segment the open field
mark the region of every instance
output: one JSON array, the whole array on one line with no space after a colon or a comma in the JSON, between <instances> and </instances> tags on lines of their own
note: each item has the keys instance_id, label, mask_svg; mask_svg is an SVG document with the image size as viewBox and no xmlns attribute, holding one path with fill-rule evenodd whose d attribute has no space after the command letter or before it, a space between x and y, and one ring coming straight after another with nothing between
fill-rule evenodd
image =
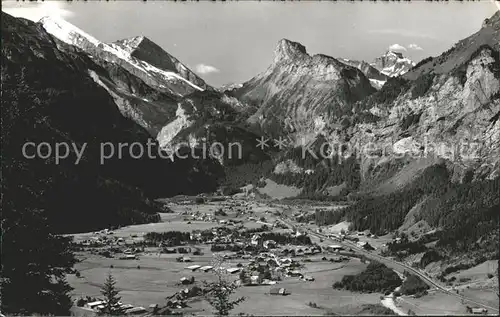
<instances>
[{"instance_id":1,"label":"open field","mask_svg":"<svg viewBox=\"0 0 500 317\"><path fill-rule=\"evenodd\" d=\"M200 249L203 255L187 254L193 262L187 263L175 261L179 254L158 254L158 248L150 247L144 249L136 260L121 260L117 258L108 258L86 252L79 252L80 262L74 266L82 276L69 275L68 280L74 288L73 294L75 298L87 296L100 297L100 289L109 272L116 278L122 302L136 306L147 307L151 304L165 305L167 297L187 287L178 283L182 277L195 277L195 285L202 285L201 281L212 281L217 276L212 272L192 271L185 268L194 264L203 266L213 264L213 255L208 244L188 245ZM347 274L357 274L367 267L356 258L346 262L336 263L322 260L323 256L331 259L332 255L319 255L310 256L308 262L304 262L302 257L292 258L304 264L302 273L315 279L314 281L305 281L295 277L286 277L275 286L265 285L239 287L233 296L243 296L247 299L233 312L261 315L323 315L326 309L341 312L359 308L362 304L378 304L380 294L356 294L346 291L334 290L331 285ZM227 202L215 202L201 205L171 205L174 212L161 214L162 221L158 223L129 226L113 230L113 237L123 238L125 242L140 242L144 233L153 232L204 230L221 226L218 222L192 221L185 221L185 213L199 212L213 215L216 210L223 208L228 215L216 219L240 219L245 228L260 228L263 223L272 222L276 219L274 212L283 210L283 206L253 203L245 207L252 210L250 220L249 214L237 216L235 210L228 210ZM205 300L189 300L187 310L208 315L212 309ZM286 296L269 295L271 287L285 287L291 294ZM234 267L239 263L246 266L249 259L231 259L224 262L224 267ZM94 232L74 235L76 241L84 241L95 235ZM238 274L228 275L229 279L238 279ZM310 307L308 303L316 303L319 308ZM260 217L266 217L266 222L259 221Z\"/></svg>"},{"instance_id":2,"label":"open field","mask_svg":"<svg viewBox=\"0 0 500 317\"><path fill-rule=\"evenodd\" d=\"M138 306L146 307L152 304L163 304L167 297L186 287L178 284L180 278L194 276L198 284L202 281L212 281L216 278L214 273L187 270L186 266L194 264L203 265L210 265L212 260L211 254L200 256L191 256L193 263L180 263L175 261L175 254L161 255L147 254L136 260L129 260L107 259L96 256L89 256L75 266L83 275L78 279L71 274L69 281L75 289L73 293L75 297L86 296L99 297L101 285L109 272L117 279L117 285L123 302ZM355 274L361 272L366 266L357 259L353 259L347 263L333 263L322 261L318 258L312 258L312 262L308 262L303 272L308 275L314 277L316 281L303 281L297 278L287 277L277 285L287 289L291 294L287 296L269 295L270 286L264 285L239 287L234 296L243 296L247 299L234 311L260 315L286 315L294 314L323 315L323 309L309 307L307 303L311 302L334 311L369 303L375 304L380 302L379 294L356 294L346 291L333 290L332 284L347 274ZM190 307L199 312L210 312L209 304L201 300L189 303ZM226 261L227 266L234 266L238 263L246 263L240 260ZM228 275L228 279L237 279L238 274Z\"/></svg>"},{"instance_id":3,"label":"open field","mask_svg":"<svg viewBox=\"0 0 500 317\"><path fill-rule=\"evenodd\" d=\"M100 289L109 272L116 278L122 302L136 306L147 307L152 304L165 305L168 297L194 285L203 286L203 281L212 281L217 277L213 272L193 271L185 268L191 265L213 265L214 256L209 243L192 243L182 246L200 250L200 255L184 254L191 258L191 262L177 262L178 253L171 254L159 253L159 248L155 246L144 247L136 259L120 260L117 256L109 258L86 251L78 252L78 257L82 260L74 266L82 275L78 278L74 275L68 275L68 280L74 288L73 295L75 299L86 296L100 298ZM348 291L332 289L332 284L341 280L344 275L354 275L364 270L367 265L354 256L343 262L333 262L322 260L340 256L325 252L321 254L306 256L290 256L292 260L302 264L301 273L315 279L311 282L297 277L286 276L275 285L240 286L233 295L247 298L232 313L240 313L259 315L322 315L326 312L337 314L357 314L369 305L377 305L381 304L380 293L355 293ZM312 212L316 206L299 206L295 205L232 200L197 204L172 204L168 206L175 212L161 214L161 222L157 223L129 226L117 229L110 235L112 239L122 238L125 244L134 245L140 244L145 233L175 231L189 232L223 227L232 228L231 221L236 221L244 229L256 229L267 223L271 228L281 214L292 215L298 212ZM429 294L421 298L403 297L396 300L397 307L404 312L411 310L418 314L466 314L465 305L459 298L431 289ZM495 292L472 287L460 289L460 293L472 299L476 298L491 305L499 305ZM181 311L209 315L212 311L207 301L197 297L186 300L188 306ZM496 270L496 266L487 263L481 266L460 272L457 276L475 279L484 278L488 272ZM390 236L374 238L360 235L360 241L367 241L378 249L385 243L391 240ZM223 267L236 267L239 263L245 268L254 257L226 259ZM270 295L270 289L275 287L285 288L291 294L286 296ZM96 237L95 233L74 234L75 240L80 242ZM307 224L294 224L301 231L318 229L317 225ZM209 221L197 220L187 220L204 213L216 218ZM179 283L182 277L194 277L196 282L192 285L183 285ZM331 243L322 241L316 236L310 235L312 242L325 247ZM348 223L341 223L333 228L335 232L348 228ZM239 280L239 273L226 275L228 279ZM221 208L227 214L214 216L215 212ZM276 227L273 232L286 232L286 230ZM398 270L398 266L388 264L389 267ZM230 222L221 225L221 220ZM290 248L294 246L287 245L282 247ZM230 254L225 251L217 254Z\"/></svg>"},{"instance_id":4,"label":"open field","mask_svg":"<svg viewBox=\"0 0 500 317\"><path fill-rule=\"evenodd\" d=\"M303 189L293 186L288 186L279 184L269 179L265 179L266 184L265 187L256 189L260 192L259 193L267 195L272 198L277 199L281 199L293 197L297 196L301 191Z\"/></svg>"}]
</instances>

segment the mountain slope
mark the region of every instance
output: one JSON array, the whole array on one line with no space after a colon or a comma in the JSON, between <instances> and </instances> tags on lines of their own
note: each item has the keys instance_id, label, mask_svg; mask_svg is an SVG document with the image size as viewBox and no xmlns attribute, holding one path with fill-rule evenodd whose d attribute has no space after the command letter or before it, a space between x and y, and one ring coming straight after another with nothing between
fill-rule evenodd
<instances>
[{"instance_id":1,"label":"mountain slope","mask_svg":"<svg viewBox=\"0 0 500 317\"><path fill-rule=\"evenodd\" d=\"M183 78L203 89L210 89L210 87L199 77L177 59L165 51L159 46L146 37L142 36L138 36L117 41L113 43L128 53L133 57L160 69L173 72L178 74Z\"/></svg>"},{"instance_id":2,"label":"mountain slope","mask_svg":"<svg viewBox=\"0 0 500 317\"><path fill-rule=\"evenodd\" d=\"M56 38L56 44L60 42L74 46L84 52L97 64L108 71L107 72L97 73L93 77L98 84L107 90L114 100L123 115L132 119L148 131L154 138L168 122L174 119L178 103L183 97L196 91L203 91L207 85L197 77L193 77L191 72L183 65L165 52L152 44L145 37L139 37L133 40L125 40L109 44L103 43L71 24L61 19L52 17L45 17L38 22L46 31ZM156 50L149 56L143 52L145 45ZM154 62L157 67L141 59L142 58ZM158 60L163 61L169 60L169 63L158 64ZM196 84L188 80L193 79ZM185 70L180 72L176 69Z\"/></svg>"},{"instance_id":3,"label":"mountain slope","mask_svg":"<svg viewBox=\"0 0 500 317\"><path fill-rule=\"evenodd\" d=\"M474 52L464 51L465 46L460 45L434 59L450 65L449 57L456 62L445 71L441 64L436 64L435 68L431 68L425 62L415 67L408 73L400 77L392 78L377 92L357 102L352 108L350 116L335 118L325 123L322 129L318 129L316 139L326 138L332 144L343 144L352 150L349 154L355 154L359 162L362 181L360 185L362 189L373 193L386 194L399 188L412 181L427 167L443 160L447 162L453 176L452 181L462 181L468 175L472 175L473 180L497 178L500 170L499 154L500 146L500 123L498 119L500 111L500 77L498 42L500 21L498 12L482 26L480 31L461 41L461 43L475 43L480 36L482 43L493 43L477 46Z\"/></svg>"},{"instance_id":4,"label":"mountain slope","mask_svg":"<svg viewBox=\"0 0 500 317\"><path fill-rule=\"evenodd\" d=\"M274 61L265 72L253 78L238 88L232 91L233 95L251 106L255 107L255 113L247 120L251 125L258 126L266 132L272 134L278 134L285 132L309 133L320 126L337 112L343 112L342 108L361 99L374 92L374 88L360 70L344 64L333 58L325 55L319 55L310 56L306 51L305 47L298 43L283 39L277 44Z\"/></svg>"},{"instance_id":5,"label":"mountain slope","mask_svg":"<svg viewBox=\"0 0 500 317\"><path fill-rule=\"evenodd\" d=\"M197 90L202 92L204 89L185 78L173 67L165 69L159 68L145 61L135 57L138 53L138 49L123 49L127 41L123 41L116 43L107 44L99 41L83 31L63 20L55 17L44 17L39 22L45 30L60 40L68 44L73 45L83 50L95 58L118 64L153 87L160 91L169 93L179 96L184 96ZM196 77L195 80L205 86L201 79ZM184 72L184 76L192 74L191 72ZM146 42L143 37L139 44ZM183 65L179 63L178 67L181 68Z\"/></svg>"},{"instance_id":6,"label":"mountain slope","mask_svg":"<svg viewBox=\"0 0 500 317\"><path fill-rule=\"evenodd\" d=\"M161 147L172 149L183 147L190 147L203 142L196 138L201 134L200 129L211 129L211 123L224 122L229 131L239 124L235 120L244 107L238 100L212 88L177 59L166 52L159 46L144 36L138 36L108 44L103 43L66 21L51 17L45 17L38 23L46 30L60 41L73 46L85 53L97 64L106 71L92 73L92 79L112 96L121 113L126 117L130 118L147 130L159 143ZM248 131L241 141L255 140L256 136ZM227 140L215 140L227 145ZM220 125L213 128L220 130ZM248 153L242 156L248 157Z\"/></svg>"},{"instance_id":7,"label":"mountain slope","mask_svg":"<svg viewBox=\"0 0 500 317\"><path fill-rule=\"evenodd\" d=\"M404 231L420 223L431 231L428 235L411 237L412 241L389 247L390 255L402 257L424 253L426 260L414 263L423 269L430 263L446 273L490 259L498 259L498 223L500 163L500 48L498 40L500 35L500 11L486 21L478 32L466 38L448 51L430 61L424 61L402 76L389 79L382 89L355 104L351 117L326 122L324 129L318 132L314 141L345 145L340 157L314 159L298 155L285 157L294 159L298 166L314 171L307 174L298 172L272 176L282 182L293 185L299 182L304 185L304 197L325 197L324 186L348 185L334 199L350 200L353 204L340 213L317 213L318 224L332 224L344 220L352 222L353 230L366 230L380 234L397 230ZM347 171L335 162L346 162L346 157L356 162ZM342 129L330 129L340 124ZM290 153L300 153L300 147ZM333 169L328 165L331 161L335 165ZM358 182L347 181L358 177Z\"/></svg>"},{"instance_id":8,"label":"mountain slope","mask_svg":"<svg viewBox=\"0 0 500 317\"><path fill-rule=\"evenodd\" d=\"M107 71L73 47L57 42L39 25L23 19L16 19L2 12L2 203L10 202L8 206L3 204L3 212L13 212L27 208L45 209L50 219L62 233L156 220L158 208L147 198L188 192L195 193L202 189L213 190L210 178L204 178L204 166L200 166L198 173L193 170L197 163L188 159L171 164L169 160L149 159L147 155L138 158L125 147L120 156L116 151L112 158L101 163L101 146L109 142L117 148L119 143L141 145L148 150L149 134L134 122L122 116L110 94L93 80L92 73L105 77ZM79 151L86 144L81 160L76 165L77 153L72 149L66 158L57 163L53 155L45 158L26 158L22 151L25 142L41 143L46 142L53 147L58 143L68 144L71 150L75 145ZM153 142L149 146L152 153L158 153L158 145ZM27 154L32 155L34 150L30 150Z\"/></svg>"}]
</instances>

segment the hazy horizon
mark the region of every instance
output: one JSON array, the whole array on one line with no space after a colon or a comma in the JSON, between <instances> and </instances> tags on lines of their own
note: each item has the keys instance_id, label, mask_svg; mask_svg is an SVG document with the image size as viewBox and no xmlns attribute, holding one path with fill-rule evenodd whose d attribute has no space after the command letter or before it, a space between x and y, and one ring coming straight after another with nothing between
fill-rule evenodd
<instances>
[{"instance_id":1,"label":"hazy horizon","mask_svg":"<svg viewBox=\"0 0 500 317\"><path fill-rule=\"evenodd\" d=\"M2 10L15 16L27 18L36 21L47 15L58 15L100 40L108 42L139 35L148 37L197 73L213 86L243 82L264 71L273 59L273 53L276 43L283 38L302 43L310 54L319 53L336 57L371 61L382 54L391 46L399 50L416 62L426 57L439 55L461 39L477 31L485 18L490 17L498 9L494 2L405 2L401 3L363 2L164 2L119 1L115 2L72 2L46 1L41 3L2 1Z\"/></svg>"}]
</instances>

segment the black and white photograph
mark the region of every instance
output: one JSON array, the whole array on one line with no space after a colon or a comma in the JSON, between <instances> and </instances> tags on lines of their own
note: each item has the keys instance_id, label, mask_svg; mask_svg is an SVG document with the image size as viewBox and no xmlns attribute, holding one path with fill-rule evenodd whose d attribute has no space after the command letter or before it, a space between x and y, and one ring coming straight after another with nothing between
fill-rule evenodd
<instances>
[{"instance_id":1,"label":"black and white photograph","mask_svg":"<svg viewBox=\"0 0 500 317\"><path fill-rule=\"evenodd\" d=\"M211 1L58 0L28 1L3 0L1 22L1 237L0 316L358 316L499 315L500 147L500 0L442 1L409 0Z\"/></svg>"}]
</instances>

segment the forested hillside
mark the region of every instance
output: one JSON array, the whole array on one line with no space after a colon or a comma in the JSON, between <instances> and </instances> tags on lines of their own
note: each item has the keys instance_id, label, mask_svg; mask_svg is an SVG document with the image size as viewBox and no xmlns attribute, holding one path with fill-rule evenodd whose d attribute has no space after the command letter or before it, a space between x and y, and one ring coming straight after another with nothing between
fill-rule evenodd
<instances>
[{"instance_id":1,"label":"forested hillside","mask_svg":"<svg viewBox=\"0 0 500 317\"><path fill-rule=\"evenodd\" d=\"M453 183L445 165L437 165L426 169L416 180L401 190L387 195L362 197L347 208L333 212L329 212L322 210L316 211L316 222L321 225L332 224L345 220L352 222L352 230L369 230L373 233L380 235L396 230L402 225L408 212L419 202L426 198L414 222L425 220L432 228L439 228L438 232L433 235L433 240L438 241L436 247L451 252L481 252L486 256L491 257L498 256L498 228L500 204L500 178L466 183ZM422 240L423 244L429 242Z\"/></svg>"}]
</instances>

